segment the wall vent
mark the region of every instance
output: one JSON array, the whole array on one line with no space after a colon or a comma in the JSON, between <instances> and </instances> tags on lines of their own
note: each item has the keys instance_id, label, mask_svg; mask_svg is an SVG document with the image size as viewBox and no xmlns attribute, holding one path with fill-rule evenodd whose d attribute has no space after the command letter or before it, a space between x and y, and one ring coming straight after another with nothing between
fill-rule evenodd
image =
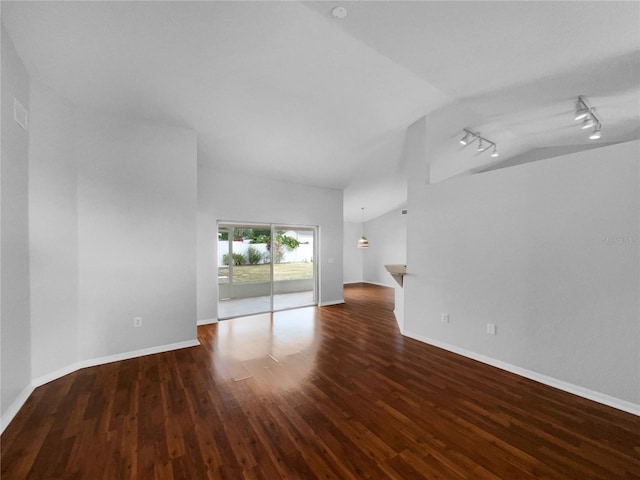
<instances>
[{"instance_id":1,"label":"wall vent","mask_svg":"<svg viewBox=\"0 0 640 480\"><path fill-rule=\"evenodd\" d=\"M28 111L22 106L18 100L14 98L14 119L17 124L25 130L28 130Z\"/></svg>"}]
</instances>

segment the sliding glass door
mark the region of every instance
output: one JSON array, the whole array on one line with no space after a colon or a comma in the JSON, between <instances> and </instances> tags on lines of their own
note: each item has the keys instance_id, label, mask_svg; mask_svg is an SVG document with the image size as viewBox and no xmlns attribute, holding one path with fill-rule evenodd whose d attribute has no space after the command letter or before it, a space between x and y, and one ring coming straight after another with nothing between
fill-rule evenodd
<instances>
[{"instance_id":1,"label":"sliding glass door","mask_svg":"<svg viewBox=\"0 0 640 480\"><path fill-rule=\"evenodd\" d=\"M316 304L315 289L315 229L310 227L299 227L273 226L276 236L272 246L274 260L273 267L273 304L274 310L280 310Z\"/></svg>"},{"instance_id":2,"label":"sliding glass door","mask_svg":"<svg viewBox=\"0 0 640 480\"><path fill-rule=\"evenodd\" d=\"M222 319L312 305L317 304L316 284L315 249L316 227L306 227L268 224L250 224L218 223L218 317Z\"/></svg>"}]
</instances>

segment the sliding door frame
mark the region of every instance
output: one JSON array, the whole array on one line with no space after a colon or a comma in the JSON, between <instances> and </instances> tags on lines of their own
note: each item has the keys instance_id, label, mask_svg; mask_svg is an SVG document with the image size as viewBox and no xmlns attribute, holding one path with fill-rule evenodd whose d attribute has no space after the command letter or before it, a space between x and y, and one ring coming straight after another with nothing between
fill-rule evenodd
<instances>
[{"instance_id":1,"label":"sliding door frame","mask_svg":"<svg viewBox=\"0 0 640 480\"><path fill-rule=\"evenodd\" d=\"M313 235L312 263L313 263L313 305L319 305L319 254L320 250L319 245L319 226L311 225L297 225L282 223L246 222L218 220L216 231L219 234L221 227L227 227L229 231L227 242L227 253L229 260L229 276L228 285L230 298L233 298L233 249L234 233L237 228L244 229L258 228L270 231L270 238L275 238L276 232L284 229L312 231ZM301 308L305 306L284 308L274 310L274 299L275 295L274 286L274 277L275 255L271 254L269 265L269 310L250 313L248 315L267 313L295 308ZM218 307L218 312L220 309L220 285L216 281L216 299ZM217 264L217 248L216 250L216 262L215 269L220 268ZM217 245L222 241L217 238ZM224 319L234 317L224 317Z\"/></svg>"}]
</instances>

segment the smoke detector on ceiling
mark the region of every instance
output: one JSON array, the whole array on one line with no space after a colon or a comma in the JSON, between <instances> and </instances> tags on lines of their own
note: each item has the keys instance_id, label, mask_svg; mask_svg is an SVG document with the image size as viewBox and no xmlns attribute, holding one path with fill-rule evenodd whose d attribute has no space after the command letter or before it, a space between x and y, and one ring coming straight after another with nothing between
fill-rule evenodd
<instances>
[{"instance_id":1,"label":"smoke detector on ceiling","mask_svg":"<svg viewBox=\"0 0 640 480\"><path fill-rule=\"evenodd\" d=\"M337 6L332 9L332 14L335 18L340 19L344 19L347 15L347 10L346 8L341 6Z\"/></svg>"}]
</instances>

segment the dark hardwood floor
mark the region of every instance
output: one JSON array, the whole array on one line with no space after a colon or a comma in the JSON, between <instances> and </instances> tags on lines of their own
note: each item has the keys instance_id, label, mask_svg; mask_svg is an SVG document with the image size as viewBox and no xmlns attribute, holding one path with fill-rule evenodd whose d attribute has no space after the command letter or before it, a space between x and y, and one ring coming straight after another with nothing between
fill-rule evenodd
<instances>
[{"instance_id":1,"label":"dark hardwood floor","mask_svg":"<svg viewBox=\"0 0 640 480\"><path fill-rule=\"evenodd\" d=\"M2 435L2 479L155 479L389 479L640 479L640 418L572 395L401 336L393 319L393 289L358 284L345 287L346 304L320 308L309 308L231 320L198 328L201 346L84 369L38 388Z\"/></svg>"}]
</instances>

